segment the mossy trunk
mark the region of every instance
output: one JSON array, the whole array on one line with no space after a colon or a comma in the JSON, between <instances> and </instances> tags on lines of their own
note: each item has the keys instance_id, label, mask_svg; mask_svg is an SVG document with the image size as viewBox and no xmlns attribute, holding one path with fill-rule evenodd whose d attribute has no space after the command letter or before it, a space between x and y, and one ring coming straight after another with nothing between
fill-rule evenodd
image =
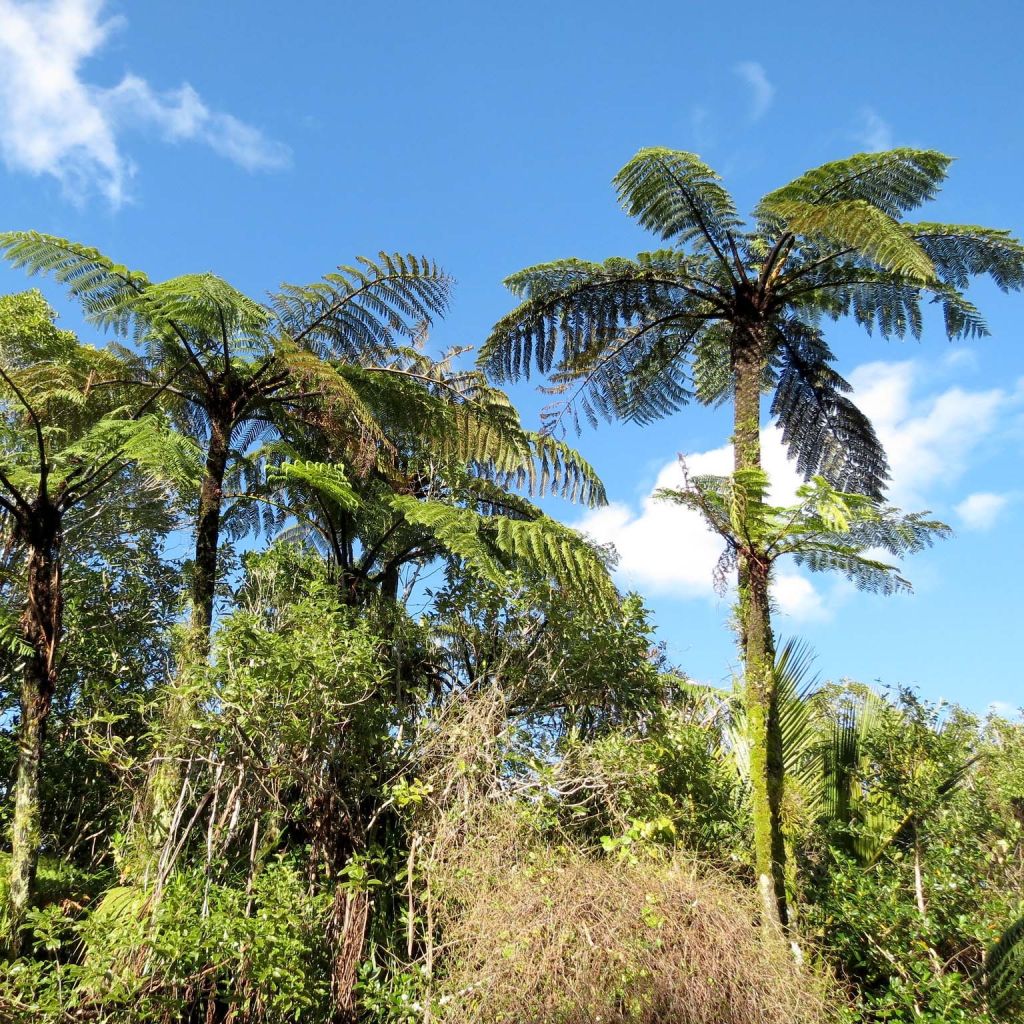
<instances>
[{"instance_id":1,"label":"mossy trunk","mask_svg":"<svg viewBox=\"0 0 1024 1024\"><path fill-rule=\"evenodd\" d=\"M754 867L767 925L783 928L788 921L786 887L786 852L781 818L784 789L784 765L779 711L774 675L775 650L770 617L770 563L755 551L741 552L738 567L738 621L744 669L744 689L750 749L750 775L754 838ZM733 346L734 402L734 470L761 469L760 408L763 354L759 333L753 330L738 334Z\"/></svg>"},{"instance_id":2,"label":"mossy trunk","mask_svg":"<svg viewBox=\"0 0 1024 1024\"><path fill-rule=\"evenodd\" d=\"M33 896L42 836L42 814L40 794L41 769L47 722L57 681L57 656L61 630L62 602L59 545L59 526L55 523L43 525L38 536L29 544L27 600L21 623L22 638L31 650L22 674L17 769L14 791L14 810L11 829L11 847L7 931L6 941L9 952L16 956L21 947L21 930ZM49 519L49 509L40 510L40 519Z\"/></svg>"}]
</instances>

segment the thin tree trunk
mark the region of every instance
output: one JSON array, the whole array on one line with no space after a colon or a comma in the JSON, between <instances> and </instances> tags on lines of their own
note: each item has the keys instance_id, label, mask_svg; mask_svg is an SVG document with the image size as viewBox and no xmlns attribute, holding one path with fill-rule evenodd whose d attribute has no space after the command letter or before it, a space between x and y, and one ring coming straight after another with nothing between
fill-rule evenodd
<instances>
[{"instance_id":1,"label":"thin tree trunk","mask_svg":"<svg viewBox=\"0 0 1024 1024\"><path fill-rule=\"evenodd\" d=\"M754 838L754 866L767 925L781 929L787 922L786 873L786 853L781 818L784 784L784 768L778 705L774 676L774 641L771 627L769 595L770 566L752 553L742 553L738 565L739 624L744 665L745 699L750 748L750 769ZM755 332L736 339L733 351L734 395L734 470L761 469L760 425L761 347Z\"/></svg>"},{"instance_id":2,"label":"thin tree trunk","mask_svg":"<svg viewBox=\"0 0 1024 1024\"><path fill-rule=\"evenodd\" d=\"M143 812L145 833L148 847L143 856L144 873L154 863L162 846L168 840L175 804L181 791L182 775L179 760L181 744L195 709L189 681L193 678L192 668L208 656L218 570L218 550L223 498L223 487L230 451L231 426L215 419L211 425L210 443L200 492L191 593L191 634L177 668L177 674L169 689L163 715L163 736L156 752L157 758L150 775Z\"/></svg>"},{"instance_id":3,"label":"thin tree trunk","mask_svg":"<svg viewBox=\"0 0 1024 1024\"><path fill-rule=\"evenodd\" d=\"M922 863L922 857L919 832L915 826L914 835L914 874L916 905L923 921L927 922L927 907L924 895Z\"/></svg>"},{"instance_id":4,"label":"thin tree trunk","mask_svg":"<svg viewBox=\"0 0 1024 1024\"><path fill-rule=\"evenodd\" d=\"M212 625L218 563L218 551L223 495L223 486L230 450L230 425L216 422L211 427L210 445L201 489L197 522L192 591L192 625L197 632L208 637Z\"/></svg>"},{"instance_id":5,"label":"thin tree trunk","mask_svg":"<svg viewBox=\"0 0 1024 1024\"><path fill-rule=\"evenodd\" d=\"M22 618L22 637L31 648L23 673L14 814L12 822L7 944L11 955L17 955L21 947L21 929L33 895L41 844L42 818L40 795L40 775L46 728L57 680L56 661L61 629L62 598L59 552L59 531L56 527L51 536L29 546L27 602Z\"/></svg>"}]
</instances>

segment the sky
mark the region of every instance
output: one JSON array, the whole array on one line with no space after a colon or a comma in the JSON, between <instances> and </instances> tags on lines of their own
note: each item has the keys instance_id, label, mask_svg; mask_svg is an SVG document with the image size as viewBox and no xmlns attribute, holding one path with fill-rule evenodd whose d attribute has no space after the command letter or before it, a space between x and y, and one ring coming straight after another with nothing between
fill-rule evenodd
<instances>
[{"instance_id":1,"label":"sky","mask_svg":"<svg viewBox=\"0 0 1024 1024\"><path fill-rule=\"evenodd\" d=\"M36 229L83 241L156 279L210 269L257 297L283 281L306 283L361 254L400 250L428 254L458 280L452 313L433 329L433 346L478 345L513 302L501 280L526 265L567 256L597 259L649 249L653 241L617 207L610 178L639 148L652 145L695 151L722 174L742 209L810 167L857 152L905 145L937 149L956 157L947 186L921 219L967 222L1024 232L1024 130L1018 50L1024 7L1011 0L991 0L984 6L869 0L842 8L783 0L773 5L589 0L359 4L304 2L130 4L107 0L0 0L0 227ZM829 333L841 367L887 447L893 471L890 498L906 510L928 509L955 529L955 537L904 564L916 592L892 599L858 594L846 582L782 567L776 585L776 632L811 642L821 677L917 687L924 697L1007 711L1024 703L1019 651L1024 425L1023 299L982 282L970 293L990 322L991 337L950 344L932 320L921 342L884 342L843 323ZM670 659L694 677L725 686L739 667L729 623L731 598L712 589L717 544L686 512L651 501L652 490L676 481L680 453L692 468L727 470L728 414L691 407L653 426L603 425L571 439L605 479L610 505L597 511L552 504L548 510L620 550L618 582L645 595ZM764 422L766 461L781 491L794 483L770 422ZM50 282L37 282L69 327L102 342ZM536 424L543 401L530 381L511 389L528 422ZM23 274L0 266L0 293L27 288Z\"/></svg>"}]
</instances>

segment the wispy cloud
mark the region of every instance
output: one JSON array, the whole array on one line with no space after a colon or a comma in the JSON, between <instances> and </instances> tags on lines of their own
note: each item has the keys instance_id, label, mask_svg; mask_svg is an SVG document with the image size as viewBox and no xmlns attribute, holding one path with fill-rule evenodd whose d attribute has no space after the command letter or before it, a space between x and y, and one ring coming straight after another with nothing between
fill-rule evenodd
<instances>
[{"instance_id":1,"label":"wispy cloud","mask_svg":"<svg viewBox=\"0 0 1024 1024\"><path fill-rule=\"evenodd\" d=\"M758 120L766 113L773 103L776 91L775 86L769 81L764 67L760 63L752 61L744 61L735 65L733 71L748 85L751 95L751 120Z\"/></svg>"},{"instance_id":2,"label":"wispy cloud","mask_svg":"<svg viewBox=\"0 0 1024 1024\"><path fill-rule=\"evenodd\" d=\"M853 133L854 138L863 149L870 152L878 152L893 148L893 127L872 108L866 107L860 111L857 124Z\"/></svg>"},{"instance_id":3,"label":"wispy cloud","mask_svg":"<svg viewBox=\"0 0 1024 1024\"><path fill-rule=\"evenodd\" d=\"M128 74L114 87L101 87L82 78L82 65L99 51L123 20L104 16L105 0L0 0L0 154L9 169L57 178L67 194L78 201L97 191L116 206L124 201L137 165L123 150L121 139L128 128L152 128L167 142L196 141L249 170L275 169L289 163L289 149L232 115L212 110L189 84L161 93L139 76Z\"/></svg>"},{"instance_id":4,"label":"wispy cloud","mask_svg":"<svg viewBox=\"0 0 1024 1024\"><path fill-rule=\"evenodd\" d=\"M1009 503L1009 496L987 492L977 492L970 495L955 507L955 511L967 529L978 531L988 530L994 527L998 519Z\"/></svg>"}]
</instances>

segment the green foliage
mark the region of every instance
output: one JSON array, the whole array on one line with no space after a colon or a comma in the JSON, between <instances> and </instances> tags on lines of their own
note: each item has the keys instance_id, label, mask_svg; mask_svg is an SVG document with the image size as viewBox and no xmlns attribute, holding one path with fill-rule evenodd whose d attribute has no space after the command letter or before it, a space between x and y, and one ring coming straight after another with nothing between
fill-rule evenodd
<instances>
[{"instance_id":1,"label":"green foliage","mask_svg":"<svg viewBox=\"0 0 1024 1024\"><path fill-rule=\"evenodd\" d=\"M838 492L820 475L797 489L798 504L786 507L767 505L769 481L761 469L744 469L728 477L703 476L686 480L684 489L661 489L656 497L695 509L727 544L718 571L720 581L739 558L749 554L759 559L769 570L778 559L788 555L811 571L838 571L859 588L887 595L910 589L910 585L896 567L871 556L877 549L897 557L920 551L951 532L945 524L926 518L927 513L905 514L868 495Z\"/></svg>"},{"instance_id":2,"label":"green foliage","mask_svg":"<svg viewBox=\"0 0 1024 1024\"><path fill-rule=\"evenodd\" d=\"M951 161L937 152L907 149L855 156L817 168L761 199L750 225L743 222L716 175L693 153L645 148L615 178L625 211L676 248L598 263L572 259L537 265L510 276L506 283L523 302L495 325L480 358L497 379L516 379L536 369L551 376L551 389L564 398L549 416L552 428L578 407L592 424L599 418L647 421L676 412L693 396L712 405L728 396L743 366L763 375L765 387L777 391L773 407L790 453L805 475L822 474L835 488L880 497L888 474L884 454L870 425L846 395L848 384L832 370L833 357L818 328L820 319L852 316L860 325L889 337L922 332L921 300L939 303L951 338L985 332L984 320L962 292L971 278L987 273L1005 290L1024 286L1024 247L1006 232L982 228L903 223L901 216L934 197Z\"/></svg>"},{"instance_id":3,"label":"green foliage","mask_svg":"<svg viewBox=\"0 0 1024 1024\"><path fill-rule=\"evenodd\" d=\"M537 514L531 519L515 519L501 516L483 517L469 509L398 495L391 499L392 507L410 521L428 529L452 555L464 561L469 568L496 586L502 586L511 567L518 564L528 573L573 593L578 601L584 602L599 610L608 608L615 600L615 592L603 561L579 534L548 517Z\"/></svg>"}]
</instances>

